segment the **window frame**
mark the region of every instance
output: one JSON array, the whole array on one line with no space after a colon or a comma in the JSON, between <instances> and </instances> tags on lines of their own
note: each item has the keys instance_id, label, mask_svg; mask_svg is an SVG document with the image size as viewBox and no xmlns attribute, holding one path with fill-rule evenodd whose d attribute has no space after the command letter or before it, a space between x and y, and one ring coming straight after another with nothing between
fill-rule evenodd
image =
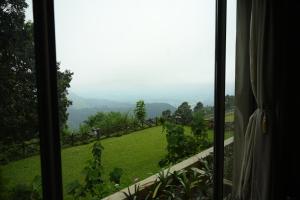
<instances>
[{"instance_id":1,"label":"window frame","mask_svg":"<svg viewBox=\"0 0 300 200\"><path fill-rule=\"evenodd\" d=\"M43 200L63 200L62 174L60 138L58 114L57 79L55 36L54 7L54 0L33 0L34 28L35 51L36 59L37 80L39 111L40 150L43 193ZM215 76L214 99L214 151L213 190L214 200L219 200L223 199L223 182L224 160L224 127L225 107L224 103L225 97L225 84L226 30L226 14L227 0L216 0L216 15L215 38Z\"/></svg>"}]
</instances>

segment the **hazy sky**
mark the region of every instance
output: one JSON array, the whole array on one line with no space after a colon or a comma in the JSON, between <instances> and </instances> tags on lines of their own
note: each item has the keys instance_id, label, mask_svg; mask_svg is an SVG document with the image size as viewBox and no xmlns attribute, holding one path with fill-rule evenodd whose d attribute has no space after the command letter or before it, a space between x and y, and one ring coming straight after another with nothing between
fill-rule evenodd
<instances>
[{"instance_id":1,"label":"hazy sky","mask_svg":"<svg viewBox=\"0 0 300 200\"><path fill-rule=\"evenodd\" d=\"M192 102L200 100L210 104L213 98L215 31L215 0L74 0L55 0L56 37L57 60L61 62L62 69L70 69L74 74L70 90L81 96L103 98L124 101L134 101L141 98L147 101L165 101L176 104L184 100ZM235 15L236 9L235 0L228 0L227 65L227 74L226 78L228 83L227 92L232 94L234 89L235 22ZM32 19L30 10L27 14L27 18Z\"/></svg>"}]
</instances>

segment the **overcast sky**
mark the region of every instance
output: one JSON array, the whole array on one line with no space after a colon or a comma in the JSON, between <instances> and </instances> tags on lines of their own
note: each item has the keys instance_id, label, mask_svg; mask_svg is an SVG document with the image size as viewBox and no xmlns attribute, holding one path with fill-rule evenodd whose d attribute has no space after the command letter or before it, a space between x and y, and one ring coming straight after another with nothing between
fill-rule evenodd
<instances>
[{"instance_id":1,"label":"overcast sky","mask_svg":"<svg viewBox=\"0 0 300 200\"><path fill-rule=\"evenodd\" d=\"M201 100L208 104L213 99L215 31L215 0L55 0L55 7L57 60L61 62L62 69L70 69L74 74L70 90L81 96L110 99L122 101L134 101L138 99L144 99L148 101L166 101L177 105L181 101L186 100L192 103ZM228 0L227 64L227 93L233 94L235 42L235 15L236 9L235 0ZM30 6L27 13L27 19L33 18Z\"/></svg>"}]
</instances>

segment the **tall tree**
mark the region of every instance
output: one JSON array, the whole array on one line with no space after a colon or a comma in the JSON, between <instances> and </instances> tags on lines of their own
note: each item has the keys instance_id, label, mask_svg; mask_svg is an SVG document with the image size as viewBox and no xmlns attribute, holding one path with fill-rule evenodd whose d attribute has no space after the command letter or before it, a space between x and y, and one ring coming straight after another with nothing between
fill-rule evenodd
<instances>
[{"instance_id":1,"label":"tall tree","mask_svg":"<svg viewBox=\"0 0 300 200\"><path fill-rule=\"evenodd\" d=\"M193 110L195 113L198 112L202 112L203 110L203 103L202 102L198 102L194 108Z\"/></svg>"},{"instance_id":2,"label":"tall tree","mask_svg":"<svg viewBox=\"0 0 300 200\"><path fill-rule=\"evenodd\" d=\"M0 75L0 111L1 115L0 126L0 139L11 139L15 141L23 141L37 136L38 132L37 99L37 94L35 68L34 42L33 37L33 24L30 22L25 22L25 9L27 6L25 0L5 0L0 2ZM61 130L65 125L68 116L66 110L71 103L67 98L67 90L70 86L70 82L73 74L69 71L59 72L59 64L57 65L58 75L59 116Z\"/></svg>"},{"instance_id":3,"label":"tall tree","mask_svg":"<svg viewBox=\"0 0 300 200\"><path fill-rule=\"evenodd\" d=\"M191 123L191 129L194 136L196 140L198 145L200 145L202 149L207 148L209 145L207 130L207 124L204 118L204 116L202 112L194 112L193 115L193 119Z\"/></svg>"},{"instance_id":4,"label":"tall tree","mask_svg":"<svg viewBox=\"0 0 300 200\"><path fill-rule=\"evenodd\" d=\"M138 100L140 101L136 102L136 107L134 111L136 119L140 122L138 123L141 123L142 127L143 127L145 121L146 115L146 113L145 104L143 100Z\"/></svg>"},{"instance_id":5,"label":"tall tree","mask_svg":"<svg viewBox=\"0 0 300 200\"><path fill-rule=\"evenodd\" d=\"M192 115L192 111L191 106L187 103L189 102L183 102L177 109L174 114L175 120L176 122L181 124L184 125L189 125L191 122L193 117Z\"/></svg>"},{"instance_id":6,"label":"tall tree","mask_svg":"<svg viewBox=\"0 0 300 200\"><path fill-rule=\"evenodd\" d=\"M165 109L162 113L162 118L166 119L164 120L169 120L171 117L171 112L168 108L166 111Z\"/></svg>"}]
</instances>

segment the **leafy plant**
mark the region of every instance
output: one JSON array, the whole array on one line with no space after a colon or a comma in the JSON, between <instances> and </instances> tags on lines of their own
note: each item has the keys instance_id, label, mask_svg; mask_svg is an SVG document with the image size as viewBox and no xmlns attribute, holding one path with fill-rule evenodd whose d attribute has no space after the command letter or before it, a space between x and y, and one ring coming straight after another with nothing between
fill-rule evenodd
<instances>
[{"instance_id":1,"label":"leafy plant","mask_svg":"<svg viewBox=\"0 0 300 200\"><path fill-rule=\"evenodd\" d=\"M110 177L110 181L116 184L120 184L120 180L123 173L123 169L119 168L114 168L113 171L111 171L109 175Z\"/></svg>"},{"instance_id":2,"label":"leafy plant","mask_svg":"<svg viewBox=\"0 0 300 200\"><path fill-rule=\"evenodd\" d=\"M155 182L151 188L147 191L140 191L136 185L133 191L128 190L126 194L126 199L148 199L159 200L163 199L178 200L208 200L212 199L212 195L213 159L211 155L206 158L199 161L199 166L181 170L170 173L170 169L163 171L159 172L158 176Z\"/></svg>"},{"instance_id":3,"label":"leafy plant","mask_svg":"<svg viewBox=\"0 0 300 200\"><path fill-rule=\"evenodd\" d=\"M32 185L32 190L31 199L34 200L42 200L42 185L41 176L37 175L39 176L35 176L32 182L31 187Z\"/></svg>"},{"instance_id":4,"label":"leafy plant","mask_svg":"<svg viewBox=\"0 0 300 200\"><path fill-rule=\"evenodd\" d=\"M123 192L123 193L125 196L127 200L138 200L142 198L139 198L140 190L140 186L136 184L134 186L134 191L132 192L130 191L130 187L128 187L128 192Z\"/></svg>"},{"instance_id":5,"label":"leafy plant","mask_svg":"<svg viewBox=\"0 0 300 200\"><path fill-rule=\"evenodd\" d=\"M68 194L69 194L73 195L74 199L79 199L82 197L90 196L93 198L102 198L104 194L104 191L105 187L104 182L102 178L102 163L101 159L103 148L100 142L101 141L98 141L94 143L92 151L93 159L88 161L88 165L84 168L83 172L85 175L84 183L82 186L77 180L69 184L67 190Z\"/></svg>"},{"instance_id":6,"label":"leafy plant","mask_svg":"<svg viewBox=\"0 0 300 200\"><path fill-rule=\"evenodd\" d=\"M185 135L184 132L184 128L180 125L175 124L170 122L166 122L163 127L166 133L167 145L167 152L168 152L165 158L161 160L160 160L159 164L161 167L166 165L169 164L173 164L186 157L192 155L196 153L199 147L195 139L191 136Z\"/></svg>"},{"instance_id":7,"label":"leafy plant","mask_svg":"<svg viewBox=\"0 0 300 200\"><path fill-rule=\"evenodd\" d=\"M145 121L146 115L146 113L145 104L143 100L138 100L140 101L136 102L136 107L134 111L135 116L136 118L139 122L140 123L141 123L142 128L143 126Z\"/></svg>"},{"instance_id":8,"label":"leafy plant","mask_svg":"<svg viewBox=\"0 0 300 200\"><path fill-rule=\"evenodd\" d=\"M205 119L204 121L204 116L202 112L194 112L193 115L193 119L191 123L191 128L193 135L195 138L200 148L204 149L208 147L209 145L207 129L207 125Z\"/></svg>"},{"instance_id":9,"label":"leafy plant","mask_svg":"<svg viewBox=\"0 0 300 200\"><path fill-rule=\"evenodd\" d=\"M18 199L27 200L42 200L42 189L41 176L35 176L31 184L19 184L14 187L10 190L8 191L6 190L0 191L0 194L1 200L3 199L4 200L8 199L13 200L20 200Z\"/></svg>"}]
</instances>

